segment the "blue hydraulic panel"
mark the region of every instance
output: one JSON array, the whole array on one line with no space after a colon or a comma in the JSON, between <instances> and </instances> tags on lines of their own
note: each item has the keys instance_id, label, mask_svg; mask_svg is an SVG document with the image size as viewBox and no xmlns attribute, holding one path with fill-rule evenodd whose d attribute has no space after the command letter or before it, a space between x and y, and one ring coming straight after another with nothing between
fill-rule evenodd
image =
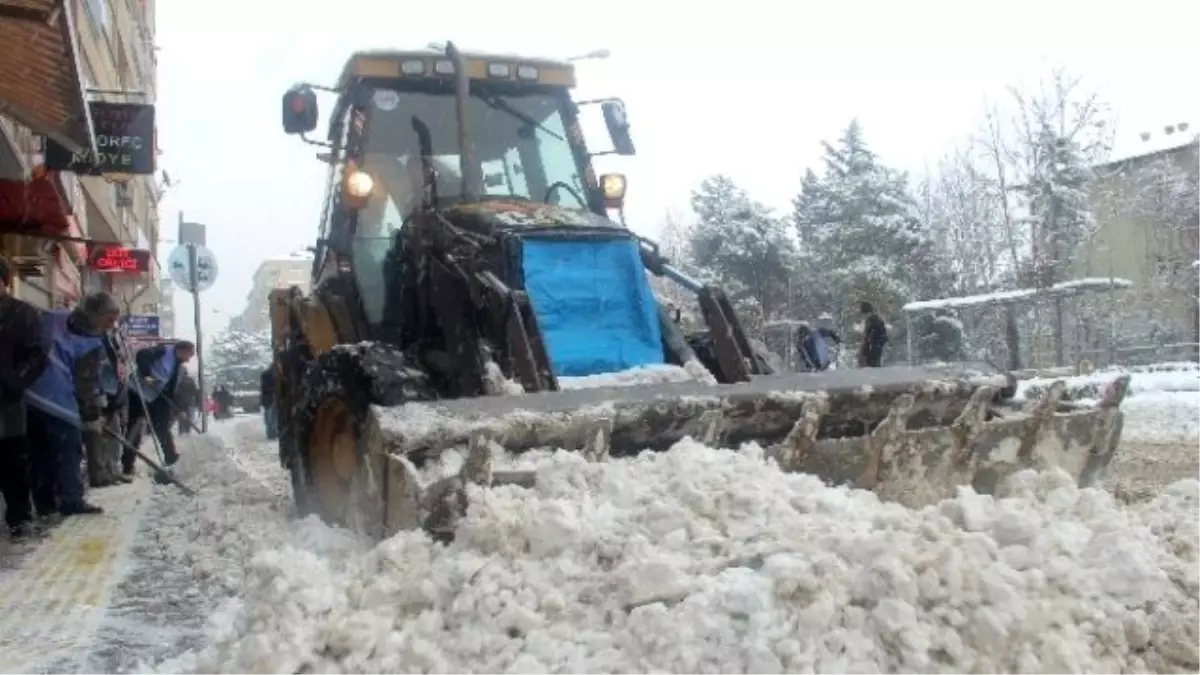
<instances>
[{"instance_id":1,"label":"blue hydraulic panel","mask_svg":"<svg viewBox=\"0 0 1200 675\"><path fill-rule=\"evenodd\" d=\"M543 334L555 374L559 376L580 376L621 371L635 366L665 363L658 309L641 261L637 241L632 239L605 239L567 240L527 238L521 243L525 286Z\"/></svg>"}]
</instances>

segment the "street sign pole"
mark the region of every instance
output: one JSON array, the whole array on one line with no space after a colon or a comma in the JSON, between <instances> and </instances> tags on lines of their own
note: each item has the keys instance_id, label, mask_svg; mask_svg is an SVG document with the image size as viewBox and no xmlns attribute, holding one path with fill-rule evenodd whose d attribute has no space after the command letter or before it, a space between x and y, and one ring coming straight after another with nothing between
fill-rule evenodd
<instances>
[{"instance_id":1,"label":"street sign pole","mask_svg":"<svg viewBox=\"0 0 1200 675\"><path fill-rule=\"evenodd\" d=\"M201 422L200 429L203 434L208 432L208 413L205 403L207 399L204 365L203 348L203 338L201 320L201 308L197 264L196 245L192 242L186 243L188 253L190 290L193 296L195 340L197 367L197 381L200 394ZM181 225L184 221L182 211L179 211L179 221Z\"/></svg>"},{"instance_id":2,"label":"street sign pole","mask_svg":"<svg viewBox=\"0 0 1200 675\"><path fill-rule=\"evenodd\" d=\"M214 285L218 272L216 256L205 246L205 225L198 223L186 223L182 211L179 216L179 243L168 258L168 266L173 282L193 294L193 300L196 356L198 374L197 381L201 394L202 402L207 400L208 393L205 378L203 336L200 293ZM202 405L200 430L206 433L208 429L208 414Z\"/></svg>"}]
</instances>

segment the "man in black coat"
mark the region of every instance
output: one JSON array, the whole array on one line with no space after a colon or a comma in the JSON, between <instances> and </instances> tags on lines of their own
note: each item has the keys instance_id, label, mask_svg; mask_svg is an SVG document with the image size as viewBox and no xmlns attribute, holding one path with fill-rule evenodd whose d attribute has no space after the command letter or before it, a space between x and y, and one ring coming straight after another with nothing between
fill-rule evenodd
<instances>
[{"instance_id":1,"label":"man in black coat","mask_svg":"<svg viewBox=\"0 0 1200 675\"><path fill-rule=\"evenodd\" d=\"M263 413L267 440L274 440L278 434L278 412L275 399L275 375L273 366L269 366L260 374L260 403Z\"/></svg>"},{"instance_id":2,"label":"man in black coat","mask_svg":"<svg viewBox=\"0 0 1200 675\"><path fill-rule=\"evenodd\" d=\"M859 352L859 367L881 367L883 351L888 341L887 325L877 313L870 302L864 301L860 303L860 311L864 319L864 327L863 338Z\"/></svg>"},{"instance_id":3,"label":"man in black coat","mask_svg":"<svg viewBox=\"0 0 1200 675\"><path fill-rule=\"evenodd\" d=\"M6 504L5 519L13 538L23 538L33 533L32 486L28 444L26 440L26 412L24 393L41 375L46 366L48 350L38 309L11 295L12 267L7 259L0 255L0 487Z\"/></svg>"}]
</instances>

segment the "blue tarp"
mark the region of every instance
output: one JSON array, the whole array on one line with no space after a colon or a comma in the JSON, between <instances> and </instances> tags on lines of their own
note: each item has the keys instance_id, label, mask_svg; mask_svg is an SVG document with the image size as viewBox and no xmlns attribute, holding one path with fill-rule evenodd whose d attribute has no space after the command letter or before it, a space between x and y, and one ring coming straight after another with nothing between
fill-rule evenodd
<instances>
[{"instance_id":1,"label":"blue tarp","mask_svg":"<svg viewBox=\"0 0 1200 675\"><path fill-rule=\"evenodd\" d=\"M595 239L571 241L527 238L522 241L525 286L543 334L555 374L559 376L579 376L620 371L642 365L664 363L661 329L657 307L642 265L636 239Z\"/></svg>"}]
</instances>

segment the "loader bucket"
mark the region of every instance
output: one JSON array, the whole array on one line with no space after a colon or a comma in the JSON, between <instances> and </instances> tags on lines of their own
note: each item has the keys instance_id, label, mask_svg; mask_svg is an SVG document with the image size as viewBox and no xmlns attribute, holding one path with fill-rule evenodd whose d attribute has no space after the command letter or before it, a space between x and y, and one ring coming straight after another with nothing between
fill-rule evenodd
<instances>
[{"instance_id":1,"label":"loader bucket","mask_svg":"<svg viewBox=\"0 0 1200 675\"><path fill-rule=\"evenodd\" d=\"M913 507L950 497L961 484L989 494L1006 475L1024 468L1062 467L1084 486L1094 483L1110 462L1119 442L1122 419L1119 407L1128 386L1128 375L1117 379L1094 409L1062 403L1063 385L1052 386L1044 398L1023 407L1004 398L1012 395L1011 379L984 366L913 367L905 367L764 376L747 383L716 385L689 383L604 388L406 404L395 407L372 406L363 418L360 456L366 458L351 483L353 511L346 524L377 537L418 526L448 536L466 509L465 483L533 485L534 473L493 471L493 451L518 453L535 448L561 448L583 452L596 462L649 450L664 450L685 437L728 447L751 441L761 444L782 470L814 474L831 484L848 484ZM418 468L452 447L466 451L467 459L459 474L421 484Z\"/></svg>"}]
</instances>

